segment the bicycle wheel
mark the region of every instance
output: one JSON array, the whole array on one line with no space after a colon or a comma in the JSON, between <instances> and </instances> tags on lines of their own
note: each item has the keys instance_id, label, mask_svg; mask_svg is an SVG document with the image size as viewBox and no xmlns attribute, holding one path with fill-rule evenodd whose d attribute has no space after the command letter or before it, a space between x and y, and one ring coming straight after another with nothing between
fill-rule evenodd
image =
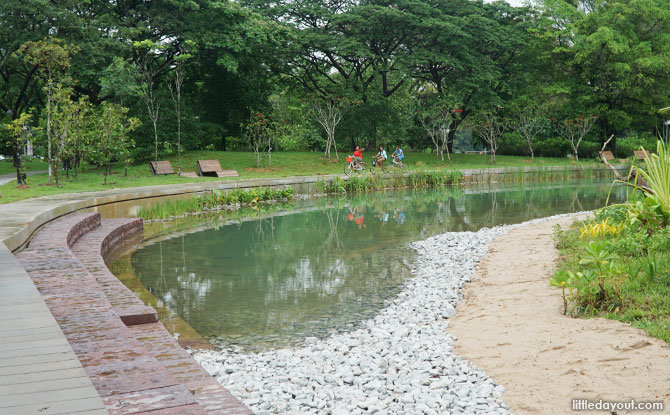
<instances>
[{"instance_id":1,"label":"bicycle wheel","mask_svg":"<svg viewBox=\"0 0 670 415\"><path fill-rule=\"evenodd\" d=\"M346 175L350 175L353 171L353 168L351 163L347 163L344 168L344 172Z\"/></svg>"}]
</instances>

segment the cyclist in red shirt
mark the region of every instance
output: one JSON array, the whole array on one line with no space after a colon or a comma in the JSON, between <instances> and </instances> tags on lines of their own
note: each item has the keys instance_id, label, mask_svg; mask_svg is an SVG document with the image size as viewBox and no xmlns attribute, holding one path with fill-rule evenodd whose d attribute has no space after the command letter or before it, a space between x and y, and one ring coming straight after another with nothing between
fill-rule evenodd
<instances>
[{"instance_id":1,"label":"cyclist in red shirt","mask_svg":"<svg viewBox=\"0 0 670 415\"><path fill-rule=\"evenodd\" d=\"M356 168L360 167L360 165L359 163L363 161L362 151L359 146L356 146L355 150L353 154L353 157L356 163Z\"/></svg>"}]
</instances>

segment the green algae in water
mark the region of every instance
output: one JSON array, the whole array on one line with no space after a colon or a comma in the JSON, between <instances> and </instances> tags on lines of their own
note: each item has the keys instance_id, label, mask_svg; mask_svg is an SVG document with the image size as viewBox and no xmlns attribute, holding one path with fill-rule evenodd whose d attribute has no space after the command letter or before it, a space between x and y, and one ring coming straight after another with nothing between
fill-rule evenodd
<instances>
[{"instance_id":1,"label":"green algae in water","mask_svg":"<svg viewBox=\"0 0 670 415\"><path fill-rule=\"evenodd\" d=\"M173 230L143 245L132 254L132 265L137 276L153 295L187 322L201 335L219 347L238 346L247 350L285 347L302 342L307 337L324 337L334 332L351 330L375 314L401 290L410 274L413 252L407 247L407 243L449 231L475 231L484 227L515 223L555 214L595 209L605 204L611 186L591 183L460 190L451 188L393 191L351 197L325 198L301 202L302 208L250 220L225 223L215 216L198 218L201 228L184 229L175 222ZM625 190L616 187L609 199L611 203L625 200Z\"/></svg>"}]
</instances>

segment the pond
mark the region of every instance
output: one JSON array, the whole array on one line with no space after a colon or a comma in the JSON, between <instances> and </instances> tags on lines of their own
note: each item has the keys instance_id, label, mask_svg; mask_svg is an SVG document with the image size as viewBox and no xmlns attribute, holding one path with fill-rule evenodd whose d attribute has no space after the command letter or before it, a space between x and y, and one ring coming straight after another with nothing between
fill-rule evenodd
<instances>
[{"instance_id":1,"label":"pond","mask_svg":"<svg viewBox=\"0 0 670 415\"><path fill-rule=\"evenodd\" d=\"M564 183L494 188L410 190L380 192L363 196L308 199L285 206L277 205L235 214L237 218L219 214L198 216L165 224L146 225L145 234L152 236L125 255L133 273L156 300L156 304L175 313L214 346L256 350L285 347L299 343L308 337L324 337L334 332L353 329L362 321L371 317L401 290L412 266L413 251L407 247L407 243L445 232L468 231L563 213L595 209L604 205L612 188L609 184L587 183ZM627 190L618 186L609 195L611 203L624 201Z\"/></svg>"}]
</instances>

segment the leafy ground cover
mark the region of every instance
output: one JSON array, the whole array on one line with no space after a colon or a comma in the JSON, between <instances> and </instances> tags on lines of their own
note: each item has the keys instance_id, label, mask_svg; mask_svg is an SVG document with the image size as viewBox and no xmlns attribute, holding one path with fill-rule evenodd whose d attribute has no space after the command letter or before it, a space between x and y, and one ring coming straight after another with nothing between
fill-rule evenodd
<instances>
[{"instance_id":1,"label":"leafy ground cover","mask_svg":"<svg viewBox=\"0 0 670 415\"><path fill-rule=\"evenodd\" d=\"M105 190L130 187L223 180L228 179L201 177L196 179L180 177L175 175L155 177L150 175L148 164L144 162L129 166L127 176L124 175L124 166L114 163L108 185L103 185L104 173L103 169L84 165L77 178L60 173L62 182L60 186L47 185L47 175L37 175L28 178L28 188L17 188L14 182L0 186L1 197L0 203L8 203L30 198L57 194ZM183 154L182 171L195 171L197 159L218 159L224 169L236 169L241 178L264 178L307 175L342 174L345 162L343 156L339 159L325 159L321 153L303 152L280 152L272 154L272 167L255 168L254 154L250 152L191 151ZM515 156L498 156L495 166L490 164L488 155L470 154L453 154L451 163L439 164L434 154L422 153L407 153L406 159L411 169L460 169L494 167L517 167L536 166L543 167L576 165L586 167L598 165L595 161L581 161L577 163L566 158L543 158L537 157L531 162L530 158ZM176 171L177 167L176 156L165 158L170 161ZM367 162L371 156L371 152L366 152L364 156ZM31 166L30 169L42 170L44 166ZM7 167L1 161L0 165ZM10 168L12 163L6 163Z\"/></svg>"},{"instance_id":2,"label":"leafy ground cover","mask_svg":"<svg viewBox=\"0 0 670 415\"><path fill-rule=\"evenodd\" d=\"M561 258L559 268L551 281L552 285L562 289L565 313L580 317L599 316L626 322L670 343L670 197L670 154L660 142L657 151L640 171L650 187L632 191L629 203L609 206L596 211L595 218L576 224L566 232L558 229L555 235Z\"/></svg>"}]
</instances>

